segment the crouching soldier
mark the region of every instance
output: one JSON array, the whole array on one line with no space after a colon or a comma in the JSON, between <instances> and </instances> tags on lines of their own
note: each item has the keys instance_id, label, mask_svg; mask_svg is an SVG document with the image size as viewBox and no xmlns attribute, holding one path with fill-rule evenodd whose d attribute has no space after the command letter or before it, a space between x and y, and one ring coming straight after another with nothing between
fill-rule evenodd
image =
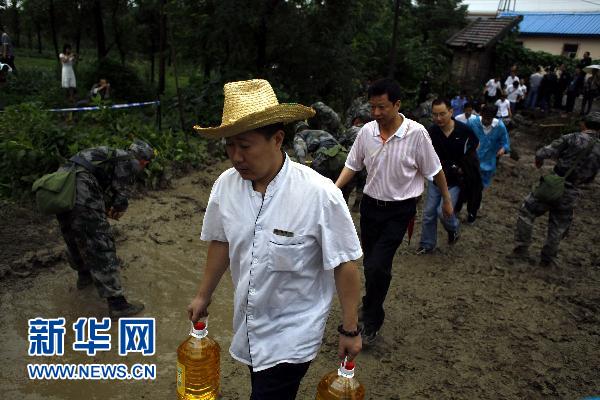
<instances>
[{"instance_id":1,"label":"crouching soldier","mask_svg":"<svg viewBox=\"0 0 600 400\"><path fill-rule=\"evenodd\" d=\"M131 185L135 182L135 175L143 171L154 156L154 150L148 143L136 139L128 150L114 149L103 146L81 151L74 156L61 169L65 170L75 167L77 172L76 177L76 196L73 210L56 215L67 247L70 266L78 272L77 288L82 289L94 283L101 297L107 299L110 317L117 318L136 314L144 309L144 304L136 302L128 302L124 296L119 270L119 261L116 255L115 241L107 217L118 220L127 209Z\"/></svg>"},{"instance_id":2,"label":"crouching soldier","mask_svg":"<svg viewBox=\"0 0 600 400\"><path fill-rule=\"evenodd\" d=\"M312 130L306 122L302 121L295 124L294 150L299 163L307 164L307 157L310 153L313 159L310 164L312 168L322 175L332 180L336 179L343 167L347 153L346 149L328 132L321 130Z\"/></svg>"}]
</instances>

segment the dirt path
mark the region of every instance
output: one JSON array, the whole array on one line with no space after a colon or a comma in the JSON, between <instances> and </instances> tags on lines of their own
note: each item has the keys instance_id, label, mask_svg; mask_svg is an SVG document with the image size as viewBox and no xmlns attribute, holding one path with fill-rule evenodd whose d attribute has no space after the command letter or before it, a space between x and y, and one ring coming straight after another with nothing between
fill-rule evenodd
<instances>
[{"instance_id":1,"label":"dirt path","mask_svg":"<svg viewBox=\"0 0 600 400\"><path fill-rule=\"evenodd\" d=\"M562 242L559 270L545 271L530 265L509 266L503 257L511 250L516 210L538 172L533 169L533 150L540 139L530 136L518 136L512 140L522 156L518 162L505 157L493 185L484 195L481 217L474 226L464 226L462 239L452 248L447 247L440 227L440 251L428 256L413 255L420 235L418 226L410 246L405 242L396 255L393 280L386 302L387 317L378 342L361 354L357 361L357 375L366 387L368 399L549 399L576 399L600 393L600 233L597 216L600 209L600 184L594 183L584 190L569 237ZM196 288L207 247L198 237L212 182L227 165L223 163L175 181L173 188L135 199L122 220L115 223L119 255L123 261L123 280L128 296L146 302L145 316L156 318L157 330L156 355L118 357L116 331L113 326L113 349L92 357L72 350L73 332L70 327L80 316L107 316L106 307L92 288L80 291L75 288L75 274L61 257L62 244L56 238L56 224L25 215L3 212L8 222L0 231L3 249L0 286L0 390L2 399L78 399L84 394L87 399L175 399L175 349L188 333L185 309ZM153 381L29 381L26 374L26 363L124 363L130 366L136 362L156 364L158 378ZM211 305L210 334L222 344L222 393L224 399L247 399L249 391L248 369L229 357L232 312L231 281L224 277ZM46 318L65 317L67 329L64 357L28 357L27 319L40 316ZM301 385L298 400L313 399L319 378L336 367L338 306L335 300L321 351ZM539 252L547 223L541 218L535 229L534 253Z\"/></svg>"}]
</instances>

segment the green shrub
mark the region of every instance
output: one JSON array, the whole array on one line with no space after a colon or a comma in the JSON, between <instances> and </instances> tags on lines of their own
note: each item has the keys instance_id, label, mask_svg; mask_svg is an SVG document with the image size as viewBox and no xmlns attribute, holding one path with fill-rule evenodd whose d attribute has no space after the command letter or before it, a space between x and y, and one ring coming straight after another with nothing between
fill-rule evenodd
<instances>
[{"instance_id":1,"label":"green shrub","mask_svg":"<svg viewBox=\"0 0 600 400\"><path fill-rule=\"evenodd\" d=\"M140 138L147 141L158 151L158 155L146 170L145 185L155 188L163 185L173 176L173 170L202 166L208 159L206 140L196 137L186 138L184 132L171 130L156 130L153 118L149 119L142 114L108 109L69 116L44 111L40 103L25 103L18 106L8 107L0 120L0 196L21 199L30 195L31 183L44 174L54 171L72 155L84 149L104 145L117 148L127 148L134 138Z\"/></svg>"},{"instance_id":2,"label":"green shrub","mask_svg":"<svg viewBox=\"0 0 600 400\"><path fill-rule=\"evenodd\" d=\"M78 73L78 78L81 86L88 90L103 77L111 83L111 95L118 99L128 101L147 101L152 100L156 97L154 90L151 85L144 83L133 68L110 59L105 59L89 64L80 66Z\"/></svg>"}]
</instances>

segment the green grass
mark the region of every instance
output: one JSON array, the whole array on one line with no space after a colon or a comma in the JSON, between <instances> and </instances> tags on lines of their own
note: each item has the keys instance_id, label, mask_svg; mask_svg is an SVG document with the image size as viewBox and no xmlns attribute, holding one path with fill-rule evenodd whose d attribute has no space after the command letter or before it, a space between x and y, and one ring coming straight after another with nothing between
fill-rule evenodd
<instances>
[{"instance_id":1,"label":"green grass","mask_svg":"<svg viewBox=\"0 0 600 400\"><path fill-rule=\"evenodd\" d=\"M60 66L58 62L54 60L52 54L47 52L40 55L32 51L24 51L20 54L16 53L15 61L17 68L35 68L51 70L55 70L58 77L60 73ZM147 60L133 59L126 63L131 66L137 71L139 76L146 82L149 80L150 64ZM173 67L167 66L165 80L165 96L170 97L176 95L176 89L174 72ZM182 88L188 85L189 81L189 70L194 66L178 65L179 79L179 87ZM90 51L84 51L81 57L80 65L95 61L95 54ZM155 65L155 80L154 84L158 85L158 59Z\"/></svg>"}]
</instances>

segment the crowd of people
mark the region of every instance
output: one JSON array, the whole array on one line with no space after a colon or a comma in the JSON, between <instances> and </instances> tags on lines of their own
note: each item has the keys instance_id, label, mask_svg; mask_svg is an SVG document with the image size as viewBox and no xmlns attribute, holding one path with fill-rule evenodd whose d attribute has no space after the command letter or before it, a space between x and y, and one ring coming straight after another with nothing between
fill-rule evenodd
<instances>
[{"instance_id":1,"label":"crowd of people","mask_svg":"<svg viewBox=\"0 0 600 400\"><path fill-rule=\"evenodd\" d=\"M590 111L593 100L600 95L600 67L592 64L590 53L585 51L584 57L576 65L573 70L568 70L564 63L558 66L537 66L535 72L528 77L519 78L516 64L512 67L507 77L503 80L499 77L495 77L488 80L483 87L483 93L487 103L493 102L500 108L498 117L509 118L519 109L527 109L532 110L538 108L547 113L552 109L573 114L575 110L576 99L581 98L579 115L587 115Z\"/></svg>"}]
</instances>

